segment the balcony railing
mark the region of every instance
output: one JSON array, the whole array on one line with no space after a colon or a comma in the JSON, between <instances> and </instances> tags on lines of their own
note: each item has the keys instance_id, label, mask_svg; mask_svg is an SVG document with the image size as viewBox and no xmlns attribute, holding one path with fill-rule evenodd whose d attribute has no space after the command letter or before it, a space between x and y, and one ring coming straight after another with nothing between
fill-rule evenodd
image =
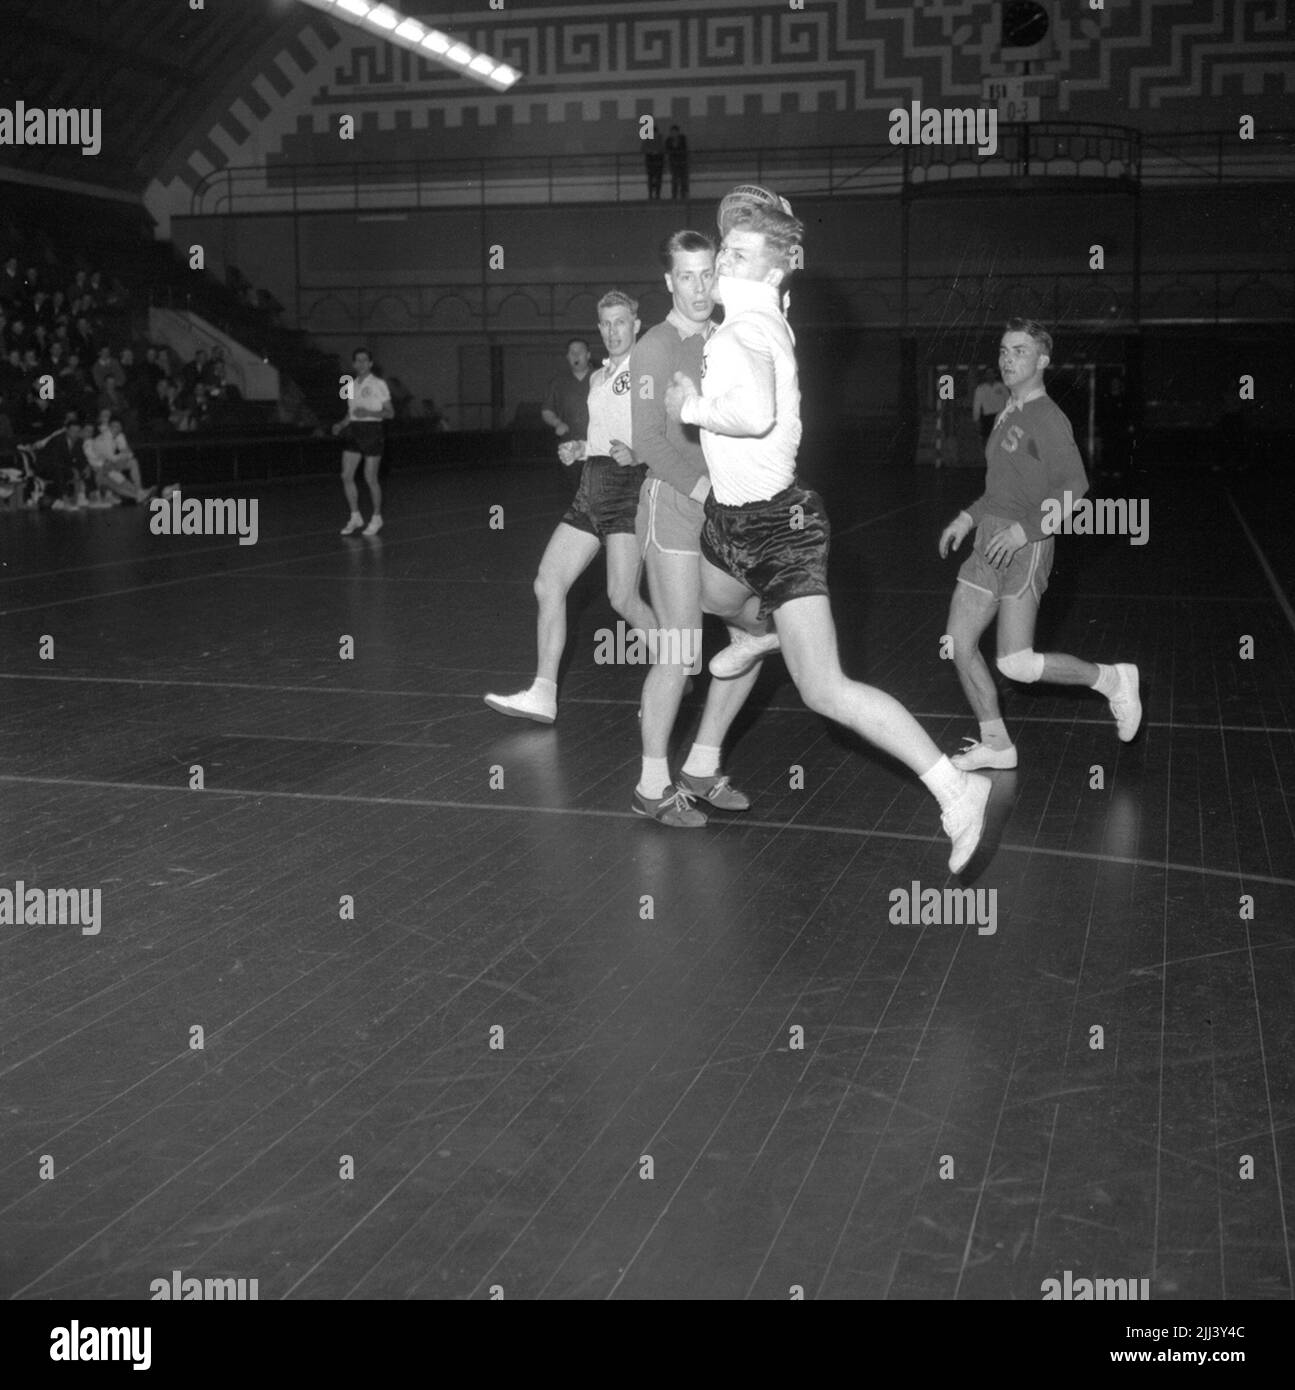
<instances>
[{"instance_id":1,"label":"balcony railing","mask_svg":"<svg viewBox=\"0 0 1295 1390\"><path fill-rule=\"evenodd\" d=\"M906 287L901 275L834 276L793 285L792 319L797 328L865 329L945 327L954 322L981 323L1019 314L1056 322L1110 329L1157 324L1290 322L1295 319L1295 269L1268 266L1205 270L1143 269L1139 287L1128 273L1040 272L990 276L945 274L910 276ZM412 284L302 284L302 329L313 334L402 334L462 336L463 332L520 334L588 331L596 318L595 304L609 284L594 279L545 283L447 282ZM643 322L656 322L670 307L660 281L618 279L617 286L638 297Z\"/></svg>"},{"instance_id":2,"label":"balcony railing","mask_svg":"<svg viewBox=\"0 0 1295 1390\"><path fill-rule=\"evenodd\" d=\"M1239 140L1236 130L1148 136L1126 127L1053 121L1024 125L999 125L996 154L982 157L973 145L918 145L864 144L690 152L689 183L692 200L715 200L737 181L769 182L788 198L883 195L943 188L1007 189L1026 178L1102 180L1130 187L1295 181L1295 130L1265 131L1255 142ZM648 197L645 163L639 150L618 152L475 158L422 158L306 164L272 161L266 166L232 166L209 173L193 192L190 211L196 216L279 212L408 210L432 207L643 202ZM668 197L671 183L667 172L663 194Z\"/></svg>"}]
</instances>

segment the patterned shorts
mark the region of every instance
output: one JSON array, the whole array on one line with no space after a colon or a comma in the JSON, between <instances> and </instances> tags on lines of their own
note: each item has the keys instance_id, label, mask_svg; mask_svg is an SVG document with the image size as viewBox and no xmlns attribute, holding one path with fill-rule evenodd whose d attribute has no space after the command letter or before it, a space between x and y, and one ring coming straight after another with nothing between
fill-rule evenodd
<instances>
[{"instance_id":1,"label":"patterned shorts","mask_svg":"<svg viewBox=\"0 0 1295 1390\"><path fill-rule=\"evenodd\" d=\"M761 598L760 613L763 618L794 598L828 595L827 568L831 526L820 496L794 483L772 499L733 506L721 505L711 493L705 504L706 521L701 536L701 552L707 561L732 576Z\"/></svg>"}]
</instances>

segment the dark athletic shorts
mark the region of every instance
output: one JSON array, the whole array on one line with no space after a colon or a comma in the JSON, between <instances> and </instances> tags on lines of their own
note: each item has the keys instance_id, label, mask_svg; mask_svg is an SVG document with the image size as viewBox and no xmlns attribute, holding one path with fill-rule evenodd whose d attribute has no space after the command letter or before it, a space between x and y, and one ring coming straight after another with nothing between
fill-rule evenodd
<instances>
[{"instance_id":1,"label":"dark athletic shorts","mask_svg":"<svg viewBox=\"0 0 1295 1390\"><path fill-rule=\"evenodd\" d=\"M578 488L570 506L561 519L563 523L602 539L613 534L634 534L640 490L647 474L646 465L621 466L608 456L592 456L586 459Z\"/></svg>"},{"instance_id":2,"label":"dark athletic shorts","mask_svg":"<svg viewBox=\"0 0 1295 1390\"><path fill-rule=\"evenodd\" d=\"M702 557L748 587L761 598L760 613L764 617L794 598L828 595L827 568L830 539L830 525L821 496L794 483L772 499L735 506L721 505L711 492L705 503L706 520L701 535Z\"/></svg>"},{"instance_id":3,"label":"dark athletic shorts","mask_svg":"<svg viewBox=\"0 0 1295 1390\"><path fill-rule=\"evenodd\" d=\"M382 456L384 449L384 432L381 422L352 420L340 434L344 451L360 453L365 458Z\"/></svg>"}]
</instances>

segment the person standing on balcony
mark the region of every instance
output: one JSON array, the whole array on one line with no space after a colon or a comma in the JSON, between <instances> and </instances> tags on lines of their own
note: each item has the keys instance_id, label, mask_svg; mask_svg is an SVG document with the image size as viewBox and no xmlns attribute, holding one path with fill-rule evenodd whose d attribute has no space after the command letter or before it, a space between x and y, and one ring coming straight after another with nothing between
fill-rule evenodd
<instances>
[{"instance_id":1,"label":"person standing on balcony","mask_svg":"<svg viewBox=\"0 0 1295 1390\"><path fill-rule=\"evenodd\" d=\"M643 140L643 146L647 177L649 199L660 200L665 160L665 149L653 122L651 135Z\"/></svg>"},{"instance_id":2,"label":"person standing on balcony","mask_svg":"<svg viewBox=\"0 0 1295 1390\"><path fill-rule=\"evenodd\" d=\"M669 162L671 181L671 199L687 199L689 195L688 182L688 151L687 140L678 125L672 125L665 143L665 150Z\"/></svg>"},{"instance_id":3,"label":"person standing on balcony","mask_svg":"<svg viewBox=\"0 0 1295 1390\"><path fill-rule=\"evenodd\" d=\"M372 355L366 347L355 349L352 361L354 375L351 385L347 416L333 426L333 433L342 437L344 445L342 460L342 482L351 515L341 534L349 535L362 528L364 536L375 536L382 527L382 493L378 475L384 448L383 421L392 419L394 414L389 387L372 371ZM373 514L366 527L360 510L355 475L362 456L364 461L364 474L373 504Z\"/></svg>"}]
</instances>

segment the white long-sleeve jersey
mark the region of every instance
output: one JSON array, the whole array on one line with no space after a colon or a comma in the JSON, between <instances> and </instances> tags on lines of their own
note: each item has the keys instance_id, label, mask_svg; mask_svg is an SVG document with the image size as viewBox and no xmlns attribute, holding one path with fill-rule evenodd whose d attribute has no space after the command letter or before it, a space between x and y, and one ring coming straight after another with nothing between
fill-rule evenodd
<instances>
[{"instance_id":1,"label":"white long-sleeve jersey","mask_svg":"<svg viewBox=\"0 0 1295 1390\"><path fill-rule=\"evenodd\" d=\"M681 413L683 421L700 427L703 450L716 501L727 506L770 499L793 483L797 451L801 436L800 400L793 334L781 311L779 291L774 286L724 276L720 283L720 297L725 309L725 322L705 343L701 395L685 400Z\"/></svg>"}]
</instances>

